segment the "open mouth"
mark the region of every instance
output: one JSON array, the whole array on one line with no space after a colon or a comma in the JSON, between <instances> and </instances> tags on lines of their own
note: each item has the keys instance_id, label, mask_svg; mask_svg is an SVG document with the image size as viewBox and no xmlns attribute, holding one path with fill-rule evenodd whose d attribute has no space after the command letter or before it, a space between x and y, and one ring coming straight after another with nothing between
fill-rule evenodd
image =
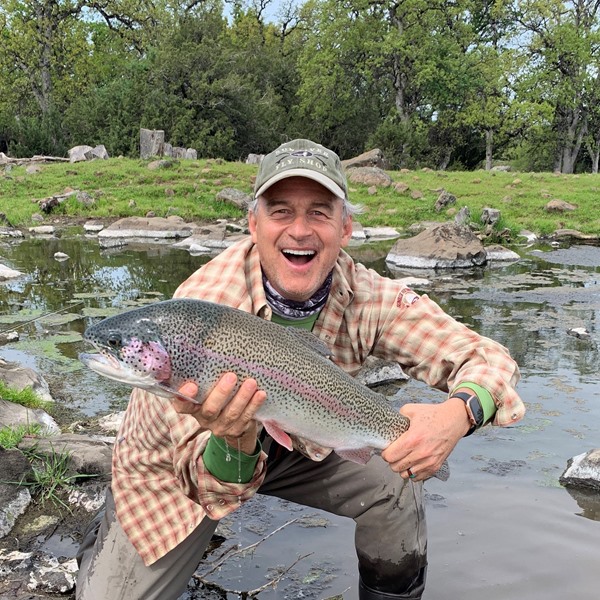
<instances>
[{"instance_id":1,"label":"open mouth","mask_svg":"<svg viewBox=\"0 0 600 600\"><path fill-rule=\"evenodd\" d=\"M313 260L317 253L313 250L306 250L284 249L282 252L286 259L291 263L299 266L307 264Z\"/></svg>"}]
</instances>

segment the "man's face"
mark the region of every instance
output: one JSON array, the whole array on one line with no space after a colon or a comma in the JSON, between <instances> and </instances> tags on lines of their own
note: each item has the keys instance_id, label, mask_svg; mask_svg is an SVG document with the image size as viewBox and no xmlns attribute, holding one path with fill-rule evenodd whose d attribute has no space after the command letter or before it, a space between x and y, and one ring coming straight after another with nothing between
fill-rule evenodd
<instances>
[{"instance_id":1,"label":"man's face","mask_svg":"<svg viewBox=\"0 0 600 600\"><path fill-rule=\"evenodd\" d=\"M320 287L336 262L340 248L346 246L352 234L352 217L342 218L342 200L335 198L331 192L313 180L301 177L289 177L271 186L259 200L256 211L249 214L249 227L253 240L257 247L263 270L272 286L282 295L290 300L301 301L309 299Z\"/></svg>"}]
</instances>

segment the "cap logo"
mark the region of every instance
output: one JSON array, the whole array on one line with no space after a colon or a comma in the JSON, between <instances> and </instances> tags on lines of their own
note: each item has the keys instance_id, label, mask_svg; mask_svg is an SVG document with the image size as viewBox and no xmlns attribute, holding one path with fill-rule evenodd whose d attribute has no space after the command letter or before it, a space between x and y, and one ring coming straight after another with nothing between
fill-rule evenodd
<instances>
[{"instance_id":1,"label":"cap logo","mask_svg":"<svg viewBox=\"0 0 600 600\"><path fill-rule=\"evenodd\" d=\"M299 150L295 151L290 151L286 152L287 156L284 156L278 159L275 166L275 171L292 166L305 166L326 172L328 170L325 162L328 157L327 153L320 155L314 152L307 150Z\"/></svg>"}]
</instances>

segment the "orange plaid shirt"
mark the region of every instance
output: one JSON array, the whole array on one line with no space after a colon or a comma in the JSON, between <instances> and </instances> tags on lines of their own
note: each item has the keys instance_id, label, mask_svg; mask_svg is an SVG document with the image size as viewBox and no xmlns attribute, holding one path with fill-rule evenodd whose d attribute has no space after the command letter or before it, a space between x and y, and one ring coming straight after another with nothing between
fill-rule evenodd
<instances>
[{"instance_id":1,"label":"orange plaid shirt","mask_svg":"<svg viewBox=\"0 0 600 600\"><path fill-rule=\"evenodd\" d=\"M519 378L518 367L503 346L472 331L443 312L440 307L426 296L419 296L400 282L385 278L359 264L342 251L335 266L331 293L313 329L314 334L324 341L332 351L334 362L351 374L356 373L369 355L397 361L407 374L441 390L455 389L461 382L475 383L489 391L497 407L494 425L509 425L519 420L526 410L514 387ZM137 389L132 394L114 449L112 488L121 525L147 566L154 563L186 538L204 518L219 519L234 510L257 491L265 476L266 456L262 453L250 483L240 484L219 481L204 469L202 455L209 433L201 429L193 417L178 414L172 407L170 401ZM174 297L192 297L224 304L270 319L271 310L266 301L257 251L249 238L230 247L193 274L178 288Z\"/></svg>"}]
</instances>

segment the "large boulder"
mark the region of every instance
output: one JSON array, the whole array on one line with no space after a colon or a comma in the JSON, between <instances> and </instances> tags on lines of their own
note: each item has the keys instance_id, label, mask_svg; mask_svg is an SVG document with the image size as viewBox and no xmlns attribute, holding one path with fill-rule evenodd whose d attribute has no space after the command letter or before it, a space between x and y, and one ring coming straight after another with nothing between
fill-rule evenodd
<instances>
[{"instance_id":1,"label":"large boulder","mask_svg":"<svg viewBox=\"0 0 600 600\"><path fill-rule=\"evenodd\" d=\"M381 169L384 169L386 165L383 153L378 147L353 158L344 160L342 162L343 168L348 169L362 167L377 167Z\"/></svg>"},{"instance_id":2,"label":"large boulder","mask_svg":"<svg viewBox=\"0 0 600 600\"><path fill-rule=\"evenodd\" d=\"M140 131L140 155L141 159L148 159L152 157L163 156L164 154L165 138L165 134L163 130L152 130L141 128Z\"/></svg>"},{"instance_id":3,"label":"large boulder","mask_svg":"<svg viewBox=\"0 0 600 600\"><path fill-rule=\"evenodd\" d=\"M485 250L480 240L466 227L462 227L452 223L444 223L431 227L411 238L398 240L387 255L386 262L392 266L414 268L460 268L485 265L487 259Z\"/></svg>"},{"instance_id":4,"label":"large boulder","mask_svg":"<svg viewBox=\"0 0 600 600\"><path fill-rule=\"evenodd\" d=\"M68 151L69 158L69 162L72 163L85 161L99 159L108 159L108 154L104 145L98 145L94 147L86 145L80 145L72 148Z\"/></svg>"},{"instance_id":5,"label":"large boulder","mask_svg":"<svg viewBox=\"0 0 600 600\"><path fill-rule=\"evenodd\" d=\"M157 217L129 217L118 220L99 232L98 236L101 240L104 238L144 238L163 239L182 238L189 237L195 229L194 225L185 222L181 217L176 216L172 216L167 218Z\"/></svg>"}]
</instances>

